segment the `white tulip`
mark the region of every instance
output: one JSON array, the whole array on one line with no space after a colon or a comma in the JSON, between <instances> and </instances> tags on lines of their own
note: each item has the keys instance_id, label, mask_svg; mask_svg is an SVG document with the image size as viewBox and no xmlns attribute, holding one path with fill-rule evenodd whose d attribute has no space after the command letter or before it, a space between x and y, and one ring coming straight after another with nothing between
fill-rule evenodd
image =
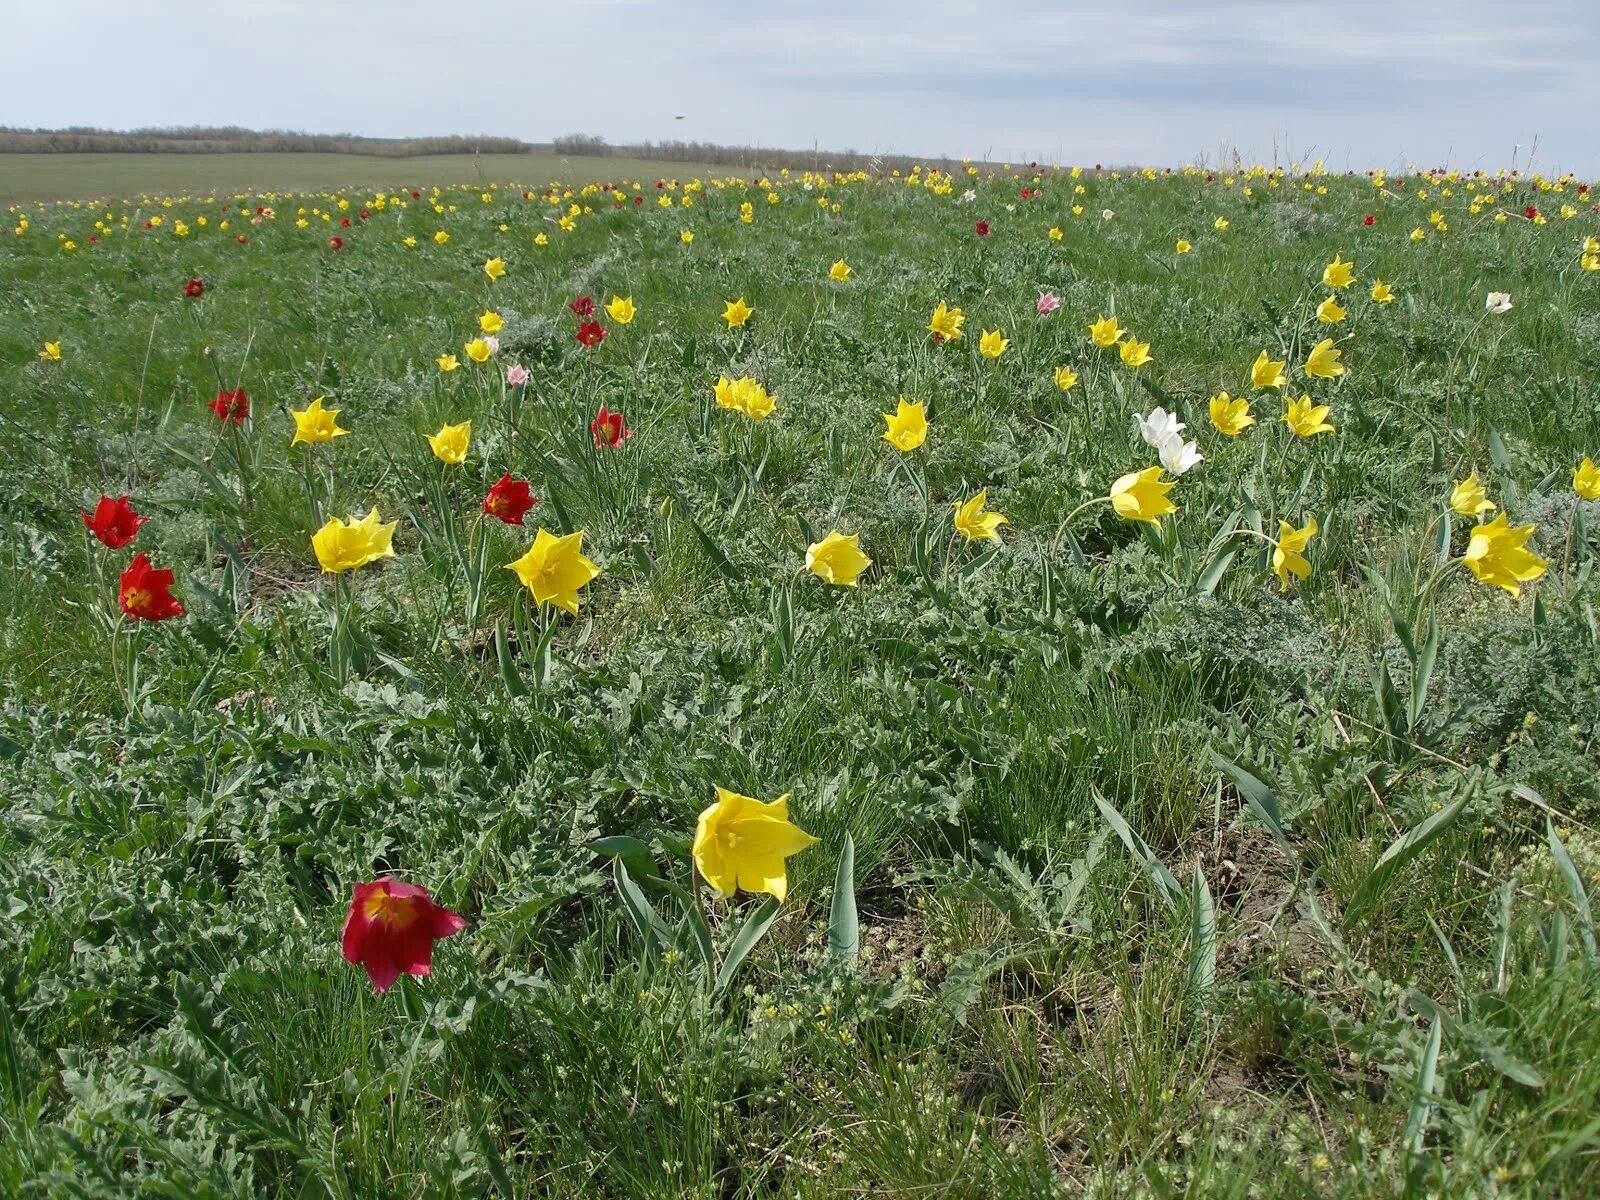
<instances>
[{"instance_id":1,"label":"white tulip","mask_svg":"<svg viewBox=\"0 0 1600 1200\"><path fill-rule=\"evenodd\" d=\"M1162 407L1158 406L1145 416L1136 415L1135 419L1141 438L1151 447L1159 450L1165 442L1181 433L1187 426L1177 419L1176 413L1167 413Z\"/></svg>"}]
</instances>

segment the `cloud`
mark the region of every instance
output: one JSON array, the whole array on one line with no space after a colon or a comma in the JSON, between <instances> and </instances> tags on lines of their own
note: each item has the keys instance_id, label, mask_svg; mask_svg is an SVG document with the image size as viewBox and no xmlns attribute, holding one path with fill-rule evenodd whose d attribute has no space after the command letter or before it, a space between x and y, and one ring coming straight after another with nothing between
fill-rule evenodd
<instances>
[{"instance_id":1,"label":"cloud","mask_svg":"<svg viewBox=\"0 0 1600 1200\"><path fill-rule=\"evenodd\" d=\"M22 7L0 45L0 108L14 124L234 124L390 135L483 131L540 140L565 132L590 131L618 141L676 138L763 145L1058 160L1178 163L1225 143L1262 158L1287 144L1355 165L1454 162L1497 166L1541 136L1541 166L1600 172L1600 149L1589 131L1600 93L1589 50L1600 37L1600 5L1591 0L1550 0L1536 8L1479 0L1315 0L1141 0L1120 4L813 0L802 12L720 0L663 5L642 0L587 0L581 5L456 0L445 8L418 0L246 0L167 4L137 12L76 0Z\"/></svg>"}]
</instances>

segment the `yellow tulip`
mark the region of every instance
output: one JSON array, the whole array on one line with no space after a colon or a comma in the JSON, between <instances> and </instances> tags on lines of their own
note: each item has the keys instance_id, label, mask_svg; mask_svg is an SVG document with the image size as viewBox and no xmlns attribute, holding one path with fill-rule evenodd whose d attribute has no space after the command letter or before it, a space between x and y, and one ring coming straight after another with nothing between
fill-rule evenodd
<instances>
[{"instance_id":1,"label":"yellow tulip","mask_svg":"<svg viewBox=\"0 0 1600 1200\"><path fill-rule=\"evenodd\" d=\"M538 604L549 603L577 616L579 608L578 590L600 574L600 568L582 553L583 530L557 537L540 527L530 548L522 557L507 566L529 590Z\"/></svg>"},{"instance_id":2,"label":"yellow tulip","mask_svg":"<svg viewBox=\"0 0 1600 1200\"><path fill-rule=\"evenodd\" d=\"M436 434L424 435L436 458L448 464L460 464L466 456L470 440L471 420L456 425L444 424Z\"/></svg>"},{"instance_id":3,"label":"yellow tulip","mask_svg":"<svg viewBox=\"0 0 1600 1200\"><path fill-rule=\"evenodd\" d=\"M805 568L827 583L842 586L857 586L858 578L872 562L859 548L859 535L843 535L834 529L824 539L809 546L805 558Z\"/></svg>"},{"instance_id":4,"label":"yellow tulip","mask_svg":"<svg viewBox=\"0 0 1600 1200\"><path fill-rule=\"evenodd\" d=\"M924 443L929 430L923 402L911 403L901 396L896 412L882 414L886 424L886 430L882 437L904 453L914 451Z\"/></svg>"},{"instance_id":5,"label":"yellow tulip","mask_svg":"<svg viewBox=\"0 0 1600 1200\"><path fill-rule=\"evenodd\" d=\"M350 432L337 425L336 418L341 410L326 409L322 406L324 398L318 396L303 410L290 410L297 429L290 445L324 443Z\"/></svg>"},{"instance_id":6,"label":"yellow tulip","mask_svg":"<svg viewBox=\"0 0 1600 1200\"><path fill-rule=\"evenodd\" d=\"M787 893L786 859L819 841L789 821L786 794L769 803L716 787L716 802L700 813L691 850L697 872L720 894L731 897L737 890L769 894L782 903Z\"/></svg>"},{"instance_id":7,"label":"yellow tulip","mask_svg":"<svg viewBox=\"0 0 1600 1200\"><path fill-rule=\"evenodd\" d=\"M398 523L381 524L378 510L374 506L364 518L351 517L349 521L331 518L312 536L313 550L324 572L335 574L357 569L381 558L396 556L392 547L393 533Z\"/></svg>"}]
</instances>

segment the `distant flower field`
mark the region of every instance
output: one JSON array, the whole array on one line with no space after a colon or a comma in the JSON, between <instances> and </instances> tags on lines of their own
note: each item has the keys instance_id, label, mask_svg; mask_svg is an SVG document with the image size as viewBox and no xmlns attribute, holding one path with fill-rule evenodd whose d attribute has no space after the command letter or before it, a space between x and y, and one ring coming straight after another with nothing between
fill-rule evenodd
<instances>
[{"instance_id":1,"label":"distant flower field","mask_svg":"<svg viewBox=\"0 0 1600 1200\"><path fill-rule=\"evenodd\" d=\"M237 1196L1582 1196L1600 1193L1600 947L1600 617L1600 206L1589 182L1509 171L1006 167L893 172L143 197L14 206L0 229L0 579L0 1194Z\"/></svg>"}]
</instances>

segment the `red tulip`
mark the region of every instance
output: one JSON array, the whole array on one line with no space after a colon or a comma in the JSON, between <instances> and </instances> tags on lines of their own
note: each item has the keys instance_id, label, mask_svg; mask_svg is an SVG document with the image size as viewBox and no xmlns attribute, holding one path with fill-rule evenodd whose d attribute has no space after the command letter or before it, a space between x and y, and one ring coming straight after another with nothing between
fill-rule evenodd
<instances>
[{"instance_id":1,"label":"red tulip","mask_svg":"<svg viewBox=\"0 0 1600 1200\"><path fill-rule=\"evenodd\" d=\"M356 884L343 932L342 953L348 962L362 964L377 992L387 992L401 973L422 976L430 975L433 941L457 933L468 924L463 918L435 904L425 888L385 877L372 882Z\"/></svg>"},{"instance_id":2,"label":"red tulip","mask_svg":"<svg viewBox=\"0 0 1600 1200\"><path fill-rule=\"evenodd\" d=\"M131 508L128 496L123 496L115 500L102 495L93 514L81 513L83 523L98 540L110 549L119 549L132 541L138 530L149 518L138 514Z\"/></svg>"},{"instance_id":3,"label":"red tulip","mask_svg":"<svg viewBox=\"0 0 1600 1200\"><path fill-rule=\"evenodd\" d=\"M581 324L576 335L578 341L585 346L592 348L604 340L607 332L603 326L596 322L589 321Z\"/></svg>"},{"instance_id":4,"label":"red tulip","mask_svg":"<svg viewBox=\"0 0 1600 1200\"><path fill-rule=\"evenodd\" d=\"M337 251L343 248L344 243L342 237L334 235L327 238L327 243L330 248Z\"/></svg>"},{"instance_id":5,"label":"red tulip","mask_svg":"<svg viewBox=\"0 0 1600 1200\"><path fill-rule=\"evenodd\" d=\"M342 228L351 228L351 222L350 218L346 217L341 219L340 224Z\"/></svg>"},{"instance_id":6,"label":"red tulip","mask_svg":"<svg viewBox=\"0 0 1600 1200\"><path fill-rule=\"evenodd\" d=\"M1534 206L1530 205L1525 208L1525 218L1529 220L1534 220L1539 214L1539 210Z\"/></svg>"},{"instance_id":7,"label":"red tulip","mask_svg":"<svg viewBox=\"0 0 1600 1200\"><path fill-rule=\"evenodd\" d=\"M225 423L231 420L236 425L242 423L249 415L249 401L244 390L240 388L232 391L219 391L216 398L208 407Z\"/></svg>"},{"instance_id":8,"label":"red tulip","mask_svg":"<svg viewBox=\"0 0 1600 1200\"><path fill-rule=\"evenodd\" d=\"M204 295L206 288L205 282L198 278L189 278L184 286L184 294L186 298L198 298Z\"/></svg>"},{"instance_id":9,"label":"red tulip","mask_svg":"<svg viewBox=\"0 0 1600 1200\"><path fill-rule=\"evenodd\" d=\"M531 495L530 485L525 481L515 479L506 472L489 490L483 505L483 512L509 524L522 525L527 511L540 501Z\"/></svg>"},{"instance_id":10,"label":"red tulip","mask_svg":"<svg viewBox=\"0 0 1600 1200\"><path fill-rule=\"evenodd\" d=\"M983 220L976 221L975 230L978 237L987 237L990 232L990 227L987 221Z\"/></svg>"},{"instance_id":11,"label":"red tulip","mask_svg":"<svg viewBox=\"0 0 1600 1200\"><path fill-rule=\"evenodd\" d=\"M1375 216L1369 213L1364 216L1363 221L1364 226L1372 227L1375 223Z\"/></svg>"},{"instance_id":12,"label":"red tulip","mask_svg":"<svg viewBox=\"0 0 1600 1200\"><path fill-rule=\"evenodd\" d=\"M595 305L591 295L580 295L570 302L569 307L572 312L582 318L587 318L593 315Z\"/></svg>"},{"instance_id":13,"label":"red tulip","mask_svg":"<svg viewBox=\"0 0 1600 1200\"><path fill-rule=\"evenodd\" d=\"M611 412L602 404L590 426L596 448L620 448L624 441L633 436L633 432L625 423L623 416L620 412Z\"/></svg>"},{"instance_id":14,"label":"red tulip","mask_svg":"<svg viewBox=\"0 0 1600 1200\"><path fill-rule=\"evenodd\" d=\"M184 615L184 607L169 593L175 577L170 569L153 569L147 557L140 551L120 576L119 603L124 614L135 619L157 621Z\"/></svg>"}]
</instances>

